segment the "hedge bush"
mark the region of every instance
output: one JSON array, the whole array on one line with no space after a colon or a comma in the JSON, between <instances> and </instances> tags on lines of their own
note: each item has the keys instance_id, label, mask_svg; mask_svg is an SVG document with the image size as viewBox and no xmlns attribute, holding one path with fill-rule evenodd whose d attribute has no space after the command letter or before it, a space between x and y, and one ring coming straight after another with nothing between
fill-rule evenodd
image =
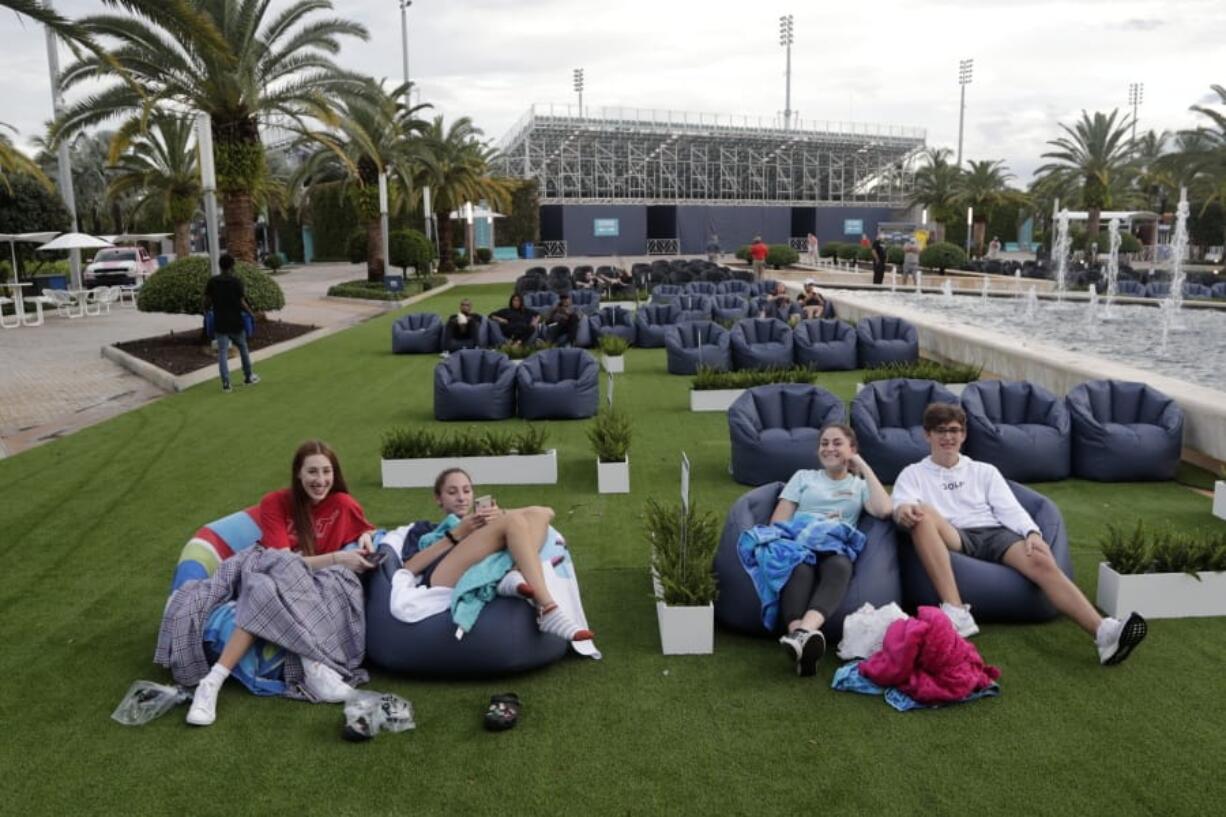
<instances>
[{"instance_id":1,"label":"hedge bush","mask_svg":"<svg viewBox=\"0 0 1226 817\"><path fill-rule=\"evenodd\" d=\"M887 246L886 257L887 263L898 265L902 265L905 259L905 255L903 247L895 245Z\"/></svg>"},{"instance_id":2,"label":"hedge bush","mask_svg":"<svg viewBox=\"0 0 1226 817\"><path fill-rule=\"evenodd\" d=\"M768 251L766 259L766 263L772 267L777 269L794 264L799 260L799 253L794 249L788 245L778 244L768 245Z\"/></svg>"},{"instance_id":3,"label":"hedge bush","mask_svg":"<svg viewBox=\"0 0 1226 817\"><path fill-rule=\"evenodd\" d=\"M819 247L819 257L826 258L834 258L838 256L840 248L844 246L843 242L830 241Z\"/></svg>"},{"instance_id":4,"label":"hedge bush","mask_svg":"<svg viewBox=\"0 0 1226 817\"><path fill-rule=\"evenodd\" d=\"M432 244L424 234L414 229L394 230L389 237L390 264L406 272L408 267L413 267L419 277L427 275L435 255Z\"/></svg>"},{"instance_id":5,"label":"hedge bush","mask_svg":"<svg viewBox=\"0 0 1226 817\"><path fill-rule=\"evenodd\" d=\"M152 275L138 291L138 310L146 312L159 312L173 314L203 314L202 301L205 288L210 275L210 260L206 257L193 256L172 262ZM279 310L285 306L284 293L275 280L267 273L245 262L237 262L234 271L244 284L246 300L257 313Z\"/></svg>"},{"instance_id":6,"label":"hedge bush","mask_svg":"<svg viewBox=\"0 0 1226 817\"><path fill-rule=\"evenodd\" d=\"M963 249L949 242L936 242L926 247L920 254L920 265L929 268L937 268L942 275L946 268L959 268L968 261Z\"/></svg>"},{"instance_id":7,"label":"hedge bush","mask_svg":"<svg viewBox=\"0 0 1226 817\"><path fill-rule=\"evenodd\" d=\"M736 250L734 254L737 259L744 261L749 261L749 245L741 245Z\"/></svg>"},{"instance_id":8,"label":"hedge bush","mask_svg":"<svg viewBox=\"0 0 1226 817\"><path fill-rule=\"evenodd\" d=\"M859 259L861 247L858 244L852 243L839 244L838 251L838 259L846 261L855 260Z\"/></svg>"},{"instance_id":9,"label":"hedge bush","mask_svg":"<svg viewBox=\"0 0 1226 817\"><path fill-rule=\"evenodd\" d=\"M478 263L483 264L489 264L492 259L492 251L486 247L478 247L476 253Z\"/></svg>"}]
</instances>

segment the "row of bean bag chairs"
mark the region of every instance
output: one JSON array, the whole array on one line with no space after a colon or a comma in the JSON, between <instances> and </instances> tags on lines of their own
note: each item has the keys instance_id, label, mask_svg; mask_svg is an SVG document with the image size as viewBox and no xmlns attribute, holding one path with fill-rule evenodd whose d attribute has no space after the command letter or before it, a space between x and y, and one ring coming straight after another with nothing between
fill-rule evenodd
<instances>
[{"instance_id":1,"label":"row of bean bag chairs","mask_svg":"<svg viewBox=\"0 0 1226 817\"><path fill-rule=\"evenodd\" d=\"M894 602L910 608L940 603L938 597L905 533L888 520L878 520L865 512L858 523L868 542L856 561L853 576L845 598L822 627L829 643L835 643L841 638L844 618L867 602L877 607ZM777 632L768 632L762 622L761 603L751 579L738 558L736 544L742 532L754 526L768 524L785 482L775 481L760 486L741 496L729 509L714 565L718 586L714 615L723 626L750 635L777 636L787 624L781 621ZM950 556L959 592L979 620L1036 621L1051 619L1058 613L1038 588L1015 570L1001 564L979 560L954 552ZM1060 511L1051 500L1015 482L1009 482L1011 490L1039 527L1062 571L1072 579L1073 570L1067 533Z\"/></svg>"},{"instance_id":2,"label":"row of bean bag chairs","mask_svg":"<svg viewBox=\"0 0 1226 817\"><path fill-rule=\"evenodd\" d=\"M434 416L439 421L508 419L517 413L524 419L575 419L593 416L597 410L599 394L599 366L593 357L581 349L558 348L535 352L517 366L506 355L492 350L478 349L462 350L452 354L435 367L434 388Z\"/></svg>"},{"instance_id":3,"label":"row of bean bag chairs","mask_svg":"<svg viewBox=\"0 0 1226 817\"><path fill-rule=\"evenodd\" d=\"M650 302L654 304L672 303L680 295L700 295L713 298L718 295L736 295L748 301L759 296L775 292L776 282L772 280L759 282L732 279L716 283L702 280L681 284L673 283L663 283L657 284L651 288Z\"/></svg>"},{"instance_id":4,"label":"row of bean bag chairs","mask_svg":"<svg viewBox=\"0 0 1226 817\"><path fill-rule=\"evenodd\" d=\"M860 453L883 483L893 483L903 468L924 458L930 450L921 422L923 412L930 403L941 402L958 405L958 397L940 384L929 380L899 378L868 383L853 399L850 412L850 424L857 435Z\"/></svg>"},{"instance_id":5,"label":"row of bean bag chairs","mask_svg":"<svg viewBox=\"0 0 1226 817\"><path fill-rule=\"evenodd\" d=\"M476 333L468 339L455 338L450 336L442 319L435 313L410 313L395 320L392 325L392 351L396 354L435 354L441 351L454 352L462 349L485 348L497 349L508 341L501 324L485 316L475 315L471 318L478 323ZM593 346L597 337L591 316L580 315L576 331L576 337L569 339L571 345L584 348ZM526 342L530 344L539 341L557 342L560 332L559 327L540 325Z\"/></svg>"},{"instance_id":6,"label":"row of bean bag chairs","mask_svg":"<svg viewBox=\"0 0 1226 817\"><path fill-rule=\"evenodd\" d=\"M524 306L542 316L547 315L558 303L560 299L560 293L553 291L534 291L523 294ZM577 289L569 292L573 306L585 315L593 315L599 311L601 302L600 293L594 289Z\"/></svg>"},{"instance_id":7,"label":"row of bean bag chairs","mask_svg":"<svg viewBox=\"0 0 1226 817\"><path fill-rule=\"evenodd\" d=\"M1217 297L1226 297L1226 286L1217 292L1213 290L1221 284L1215 284L1213 288L1200 283L1187 282L1183 284L1183 298L1200 299L1207 299ZM1129 293L1137 297L1143 297L1160 299L1169 297L1171 286L1169 281L1155 281L1148 284L1139 284L1137 292Z\"/></svg>"}]
</instances>

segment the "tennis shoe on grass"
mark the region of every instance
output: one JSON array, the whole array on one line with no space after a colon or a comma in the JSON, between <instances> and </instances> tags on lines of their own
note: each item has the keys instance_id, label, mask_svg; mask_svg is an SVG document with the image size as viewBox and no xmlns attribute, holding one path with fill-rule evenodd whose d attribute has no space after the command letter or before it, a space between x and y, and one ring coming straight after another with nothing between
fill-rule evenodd
<instances>
[{"instance_id":1,"label":"tennis shoe on grass","mask_svg":"<svg viewBox=\"0 0 1226 817\"><path fill-rule=\"evenodd\" d=\"M784 645L787 652L794 660L797 674L803 677L816 675L816 666L824 654L826 645L824 635L820 630L812 631L798 628L780 638L779 642Z\"/></svg>"},{"instance_id":2,"label":"tennis shoe on grass","mask_svg":"<svg viewBox=\"0 0 1226 817\"><path fill-rule=\"evenodd\" d=\"M979 629L971 613L969 605L955 605L945 602L941 602L940 609L949 619L960 637L969 638L979 633Z\"/></svg>"},{"instance_id":3,"label":"tennis shoe on grass","mask_svg":"<svg viewBox=\"0 0 1226 817\"><path fill-rule=\"evenodd\" d=\"M1100 663L1105 666L1115 665L1126 659L1131 652L1147 635L1147 622L1140 614L1133 612L1124 623L1112 618L1107 618L1101 623L1095 640L1099 655Z\"/></svg>"}]
</instances>

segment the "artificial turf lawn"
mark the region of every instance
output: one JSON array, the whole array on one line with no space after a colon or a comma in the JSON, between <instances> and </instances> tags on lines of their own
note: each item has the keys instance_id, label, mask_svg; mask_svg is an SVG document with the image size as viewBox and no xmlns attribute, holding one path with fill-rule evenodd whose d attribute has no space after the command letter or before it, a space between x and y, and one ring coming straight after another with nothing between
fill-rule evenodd
<instances>
[{"instance_id":1,"label":"artificial turf lawn","mask_svg":"<svg viewBox=\"0 0 1226 817\"><path fill-rule=\"evenodd\" d=\"M214 727L187 728L182 708L142 728L119 727L108 716L132 680L169 678L150 658L177 551L196 528L287 483L291 452L305 437L320 436L338 448L349 485L374 522L388 526L437 514L426 490L383 490L379 485L379 439L394 424L432 423L432 358L390 355L390 314L261 363L262 384L224 396L213 381L0 463L0 538L6 577L0 588L0 814L488 814L492 813L691 814L848 813L1209 814L1226 798L1220 767L1226 751L1221 619L1151 622L1150 638L1123 666L1101 669L1088 638L1067 620L1035 625L987 625L974 643L1002 672L1000 698L939 711L897 714L881 700L829 690L835 656L828 655L815 679L797 679L777 644L718 631L714 656L660 656L639 513L647 496L675 497L682 448L693 462L693 494L700 506L721 512L743 491L727 474L728 442L723 414L688 412L688 378L666 375L664 350L630 350L615 401L635 416L630 495L598 496L586 421L548 422L548 445L560 451L557 486L491 487L502 506L551 503L572 548L603 662L571 658L536 673L486 682L417 682L374 671L370 688L405 695L417 708L418 730L356 746L340 741L341 707L256 698L231 682L223 690ZM1138 516L1184 528L1216 525L1208 499L1176 484L1106 485L1072 481L1034 486L1059 504L1068 525L1079 584L1093 598L1098 535L1107 521L1130 525ZM512 690L525 702L520 725L504 735L483 733L480 718L489 695ZM424 305L445 314L466 294L482 314L505 304L508 286L453 289ZM857 373L821 374L818 383L850 399Z\"/></svg>"}]
</instances>

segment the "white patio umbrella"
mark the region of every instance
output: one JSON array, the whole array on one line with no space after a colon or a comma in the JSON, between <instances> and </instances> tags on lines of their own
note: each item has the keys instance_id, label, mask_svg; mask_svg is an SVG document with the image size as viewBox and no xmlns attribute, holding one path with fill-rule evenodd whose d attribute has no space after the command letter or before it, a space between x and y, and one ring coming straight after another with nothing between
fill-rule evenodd
<instances>
[{"instance_id":1,"label":"white patio umbrella","mask_svg":"<svg viewBox=\"0 0 1226 817\"><path fill-rule=\"evenodd\" d=\"M104 239L81 233L66 233L38 247L37 250L44 251L82 249L95 249L114 246L111 242Z\"/></svg>"},{"instance_id":2,"label":"white patio umbrella","mask_svg":"<svg viewBox=\"0 0 1226 817\"><path fill-rule=\"evenodd\" d=\"M18 283L17 259L15 252L15 246L16 242L44 243L54 238L58 234L55 230L47 232L37 232L17 234L0 234L0 241L7 241L10 245L12 264L12 283Z\"/></svg>"}]
</instances>

